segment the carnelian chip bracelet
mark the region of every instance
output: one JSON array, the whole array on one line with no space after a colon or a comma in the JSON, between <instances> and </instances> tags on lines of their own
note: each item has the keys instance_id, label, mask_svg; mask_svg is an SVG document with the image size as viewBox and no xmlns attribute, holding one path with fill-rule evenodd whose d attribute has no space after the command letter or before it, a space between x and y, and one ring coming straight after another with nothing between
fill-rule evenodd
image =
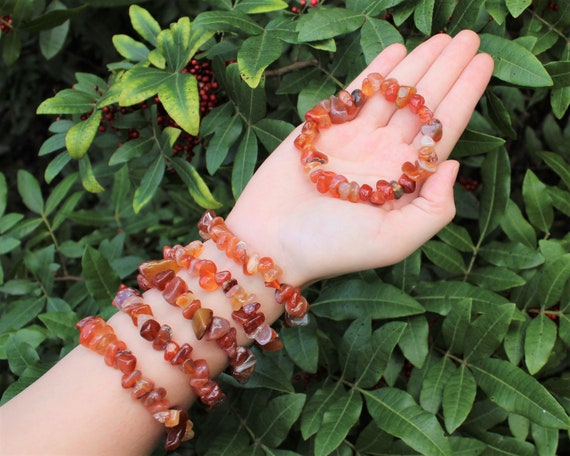
<instances>
[{"instance_id":1,"label":"carnelian chip bracelet","mask_svg":"<svg viewBox=\"0 0 570 456\"><path fill-rule=\"evenodd\" d=\"M198 222L199 234L205 240L211 239L220 250L224 250L227 257L233 260L242 267L244 274L248 275L261 274L266 286L275 289L275 298L277 302L285 306L285 323L290 326L304 326L308 324L308 312L310 307L307 301L302 295L299 288L285 283L280 282L283 271L270 257L262 257L258 254L249 251L245 242L239 239L227 226L222 217L217 216L213 210L207 210Z\"/></svg>"},{"instance_id":2,"label":"carnelian chip bracelet","mask_svg":"<svg viewBox=\"0 0 570 456\"><path fill-rule=\"evenodd\" d=\"M382 205L387 201L401 198L404 194L415 192L416 183L425 179L436 170L438 158L434 145L442 138L442 124L425 105L425 99L418 94L415 87L399 85L395 79L391 78L386 79L378 73L371 73L363 80L361 89L357 89L350 93L342 89L337 95L321 101L305 114L305 122L302 127L301 133L294 141L295 146L301 153L300 160L311 181L320 193L352 202L369 202L375 205ZM376 93L382 94L387 101L394 102L398 109L408 107L412 113L417 114L421 124L420 130L422 134L418 151L418 158L415 163L405 162L402 166L402 175L396 180L389 181L382 179L378 180L373 188L370 184L360 184L332 171L323 169L329 160L327 155L315 147L315 143L319 136L320 130L329 128L334 124L340 124L354 119L367 100Z\"/></svg>"},{"instance_id":3,"label":"carnelian chip bracelet","mask_svg":"<svg viewBox=\"0 0 570 456\"><path fill-rule=\"evenodd\" d=\"M183 268L190 268L196 256L202 249L200 241L191 243L187 247L178 246L164 248L166 258L162 260L149 261L142 263L139 267L139 274L137 278L140 287L145 290L155 287L160 291L167 302L182 309L182 315L187 319L191 320L197 338L215 341L220 348L227 354L229 361L228 373L240 383L245 383L254 371L256 363L256 358L253 352L248 348L239 346L237 342L237 333L226 319L214 316L213 310L202 307L200 300L194 298L193 292L189 290L185 281L175 274ZM200 280L201 286L208 290L212 282L208 280ZM203 270L209 269L204 266ZM214 270L209 266L210 271Z\"/></svg>"},{"instance_id":4,"label":"carnelian chip bracelet","mask_svg":"<svg viewBox=\"0 0 570 456\"><path fill-rule=\"evenodd\" d=\"M165 445L166 450L175 450L184 441L194 438L193 423L189 420L187 411L180 408L171 406L166 396L166 390L161 387L156 387L153 381L143 376L140 370L136 369L137 359L127 348L126 344L117 338L112 327L105 322L101 317L89 316L79 321L76 326L80 333L79 341L81 345L103 356L106 364L122 372L122 388L131 389L131 395L142 403L156 421L164 425L167 431Z\"/></svg>"},{"instance_id":5,"label":"carnelian chip bracelet","mask_svg":"<svg viewBox=\"0 0 570 456\"><path fill-rule=\"evenodd\" d=\"M139 292L135 289L123 287L116 295L113 301L114 306L130 316L135 326L139 328L140 334L144 339L150 341L155 350L164 351L164 359L174 366L178 365L184 373L190 376L189 385L202 403L209 408L217 406L225 400L225 396L218 383L210 379L208 366L204 359L193 360L190 356L193 350L192 346L187 343L180 345L174 341L171 327L167 325L161 325L155 318L149 305L145 304Z\"/></svg>"}]
</instances>

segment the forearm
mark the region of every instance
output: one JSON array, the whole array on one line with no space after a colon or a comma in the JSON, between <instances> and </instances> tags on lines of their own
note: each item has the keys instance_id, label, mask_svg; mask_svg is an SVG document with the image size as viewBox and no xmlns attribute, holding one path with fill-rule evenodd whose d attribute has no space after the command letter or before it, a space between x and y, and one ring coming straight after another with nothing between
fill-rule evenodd
<instances>
[{"instance_id":1,"label":"forearm","mask_svg":"<svg viewBox=\"0 0 570 456\"><path fill-rule=\"evenodd\" d=\"M1 433L0 454L129 454L138 455L148 453L154 448L164 431L139 402L130 397L129 391L121 388L121 373L105 365L103 357L80 346L75 349L39 380L0 409ZM154 350L151 344L142 338L128 315L119 312L109 320L118 338L124 342L137 358L137 368L147 377L167 390L167 397L171 404L187 408L195 399L186 374L163 359L163 352ZM191 322L183 318L180 309L167 303L158 290L151 289L144 294L145 303L150 304L155 319L162 324L168 324L173 330L173 339L180 344L187 342L193 347L192 359L206 359L212 378L226 368L227 356L213 341L196 340ZM274 322L284 309L274 301L274 290L267 288L259 277L242 275L237 265L210 241L205 243L205 248L201 258L214 260L220 270L230 270L244 288L258 297L267 321ZM190 288L202 302L203 307L211 308L216 316L224 317L231 322L231 304L222 291L207 292L199 288L196 280L183 270L178 274L186 280ZM251 342L239 325L231 324L237 328L239 344L247 344Z\"/></svg>"}]
</instances>

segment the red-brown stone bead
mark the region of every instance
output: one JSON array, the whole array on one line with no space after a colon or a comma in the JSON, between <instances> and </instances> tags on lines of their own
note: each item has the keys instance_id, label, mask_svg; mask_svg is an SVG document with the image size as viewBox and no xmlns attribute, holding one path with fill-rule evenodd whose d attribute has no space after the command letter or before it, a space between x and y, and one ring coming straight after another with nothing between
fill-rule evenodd
<instances>
[{"instance_id":1,"label":"red-brown stone bead","mask_svg":"<svg viewBox=\"0 0 570 456\"><path fill-rule=\"evenodd\" d=\"M170 280L162 292L163 297L168 303L172 305L176 305L176 301L181 294L185 293L188 289L186 282L182 278L177 276Z\"/></svg>"},{"instance_id":2,"label":"red-brown stone bead","mask_svg":"<svg viewBox=\"0 0 570 456\"><path fill-rule=\"evenodd\" d=\"M171 365L182 365L186 360L191 359L191 354L193 350L193 347L187 343L184 343L174 355L170 361Z\"/></svg>"},{"instance_id":3,"label":"red-brown stone bead","mask_svg":"<svg viewBox=\"0 0 570 456\"><path fill-rule=\"evenodd\" d=\"M121 384L123 388L128 389L134 387L137 381L141 378L142 378L142 374L140 370L133 370L133 371L129 373L125 373L122 377Z\"/></svg>"},{"instance_id":4,"label":"red-brown stone bead","mask_svg":"<svg viewBox=\"0 0 570 456\"><path fill-rule=\"evenodd\" d=\"M416 182L409 178L406 174L402 174L398 180L399 185L403 188L405 194L406 193L413 193L415 190L416 186Z\"/></svg>"},{"instance_id":5,"label":"red-brown stone bead","mask_svg":"<svg viewBox=\"0 0 570 456\"><path fill-rule=\"evenodd\" d=\"M153 348L156 350L165 350L167 343L171 341L172 337L172 330L170 326L166 325L162 325L156 336L153 341Z\"/></svg>"},{"instance_id":6,"label":"red-brown stone bead","mask_svg":"<svg viewBox=\"0 0 570 456\"><path fill-rule=\"evenodd\" d=\"M407 86L400 86L398 90L395 102L396 106L400 109L408 105L411 97L416 94L417 91L415 87Z\"/></svg>"},{"instance_id":7,"label":"red-brown stone bead","mask_svg":"<svg viewBox=\"0 0 570 456\"><path fill-rule=\"evenodd\" d=\"M442 137L443 130L441 121L435 118L433 118L427 123L421 126L421 133L430 137L436 142L440 140Z\"/></svg>"},{"instance_id":8,"label":"red-brown stone bead","mask_svg":"<svg viewBox=\"0 0 570 456\"><path fill-rule=\"evenodd\" d=\"M156 274L151 281L152 285L161 291L164 290L168 283L175 278L176 274L174 270L168 269L170 270L161 271Z\"/></svg>"},{"instance_id":9,"label":"red-brown stone bead","mask_svg":"<svg viewBox=\"0 0 570 456\"><path fill-rule=\"evenodd\" d=\"M156 337L160 329L160 323L153 319L149 319L142 324L140 328L140 334L145 340L149 341L153 341Z\"/></svg>"},{"instance_id":10,"label":"red-brown stone bead","mask_svg":"<svg viewBox=\"0 0 570 456\"><path fill-rule=\"evenodd\" d=\"M190 320L193 319L194 315L197 310L201 308L201 301L198 299L194 299L188 306L184 308L182 313L184 317L185 318Z\"/></svg>"},{"instance_id":11,"label":"red-brown stone bead","mask_svg":"<svg viewBox=\"0 0 570 456\"><path fill-rule=\"evenodd\" d=\"M231 326L228 320L224 318L218 317L213 317L209 326L204 336L206 340L214 340L218 339L226 334L229 330Z\"/></svg>"},{"instance_id":12,"label":"red-brown stone bead","mask_svg":"<svg viewBox=\"0 0 570 456\"><path fill-rule=\"evenodd\" d=\"M417 94L412 95L408 101L408 107L412 113L417 114L420 107L423 107L425 102L424 98L422 95L415 93Z\"/></svg>"}]
</instances>

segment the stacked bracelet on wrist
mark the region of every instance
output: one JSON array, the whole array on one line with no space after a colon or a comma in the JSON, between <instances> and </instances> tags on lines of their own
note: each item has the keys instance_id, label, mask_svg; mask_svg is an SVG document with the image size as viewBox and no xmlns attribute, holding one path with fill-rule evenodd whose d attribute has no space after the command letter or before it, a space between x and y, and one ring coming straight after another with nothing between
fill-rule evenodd
<instances>
[{"instance_id":1,"label":"stacked bracelet on wrist","mask_svg":"<svg viewBox=\"0 0 570 456\"><path fill-rule=\"evenodd\" d=\"M167 431L165 446L166 450L174 450L184 441L192 439L194 435L193 424L189 419L186 411L176 407L171 407L166 397L166 390L161 387L155 387L154 382L143 376L140 370L136 369L137 359L127 348L125 343L117 338L112 327L105 322L102 318L90 316L79 321L76 325L80 333L79 343L97 353L104 356L105 363L110 366L121 371L123 375L121 383L123 388L130 389L133 397L141 402L156 421L164 425Z\"/></svg>"}]
</instances>

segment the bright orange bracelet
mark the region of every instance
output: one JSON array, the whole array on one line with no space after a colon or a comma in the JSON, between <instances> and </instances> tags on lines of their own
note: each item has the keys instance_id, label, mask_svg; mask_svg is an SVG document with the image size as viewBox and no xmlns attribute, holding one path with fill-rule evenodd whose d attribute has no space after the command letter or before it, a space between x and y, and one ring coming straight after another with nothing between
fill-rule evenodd
<instances>
[{"instance_id":1,"label":"bright orange bracelet","mask_svg":"<svg viewBox=\"0 0 570 456\"><path fill-rule=\"evenodd\" d=\"M123 376L121 382L123 388L131 390L131 395L142 403L156 421L164 425L167 431L165 445L166 450L175 450L181 443L194 437L193 424L188 418L188 413L183 409L176 407L171 407L164 388L155 386L153 381L143 376L140 370L136 369L137 359L127 348L126 344L117 338L112 327L105 322L101 317L89 316L79 321L76 326L80 333L79 340L80 344L93 351L103 356L106 364L122 372Z\"/></svg>"}]
</instances>

